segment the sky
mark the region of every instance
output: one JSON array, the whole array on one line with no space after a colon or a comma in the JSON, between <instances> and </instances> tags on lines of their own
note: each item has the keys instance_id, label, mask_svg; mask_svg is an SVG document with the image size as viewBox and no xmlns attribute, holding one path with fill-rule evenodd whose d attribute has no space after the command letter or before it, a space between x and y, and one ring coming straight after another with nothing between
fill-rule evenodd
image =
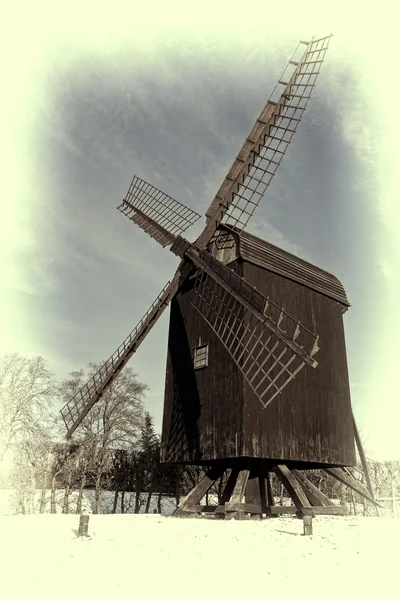
<instances>
[{"instance_id":1,"label":"sky","mask_svg":"<svg viewBox=\"0 0 400 600\"><path fill-rule=\"evenodd\" d=\"M396 381L400 291L398 266L400 251L398 159L400 128L396 112L395 13L391 3L381 3L378 15L360 3L324 2L285 3L287 15L256 0L249 9L232 10L234 3L204 1L200 7L176 1L146 5L116 0L107 11L94 3L70 2L64 13L52 3L1 3L2 22L7 24L2 46L4 91L1 98L2 211L0 292L1 314L0 354L16 351L28 356L43 355L59 379L94 360L107 359L140 319L175 270L179 260L148 237L117 210L135 173L203 215L299 40L333 33L326 60L304 117L275 178L248 230L336 275L343 283L352 306L344 318L352 402L369 457L380 459L400 459L398 432L400 413ZM168 325L167 311L130 363L140 380L150 385L145 407L154 415L157 430L161 425ZM199 220L186 236L193 241L200 232L205 220Z\"/></svg>"}]
</instances>

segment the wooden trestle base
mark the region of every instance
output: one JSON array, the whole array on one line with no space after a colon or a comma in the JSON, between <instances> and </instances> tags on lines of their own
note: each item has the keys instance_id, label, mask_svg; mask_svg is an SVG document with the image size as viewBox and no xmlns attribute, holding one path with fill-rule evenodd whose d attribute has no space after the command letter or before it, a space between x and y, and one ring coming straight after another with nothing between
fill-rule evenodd
<instances>
[{"instance_id":1,"label":"wooden trestle base","mask_svg":"<svg viewBox=\"0 0 400 600\"><path fill-rule=\"evenodd\" d=\"M348 515L348 508L336 505L297 469L290 469L286 464L277 464L262 472L253 468L250 463L244 466L242 461L237 467L230 467L230 472L219 505L200 504L203 498L211 487L227 470L226 465L219 465L210 468L200 481L180 503L173 515L180 517L203 513L213 515L217 518L233 519L258 518L277 516L281 514L293 514L301 518L308 518L318 515ZM323 470L340 481L375 505L377 504L369 490L352 476L345 468L326 468ZM273 498L270 480L270 472L275 473L287 491L293 502L293 506L286 506L276 505Z\"/></svg>"}]
</instances>

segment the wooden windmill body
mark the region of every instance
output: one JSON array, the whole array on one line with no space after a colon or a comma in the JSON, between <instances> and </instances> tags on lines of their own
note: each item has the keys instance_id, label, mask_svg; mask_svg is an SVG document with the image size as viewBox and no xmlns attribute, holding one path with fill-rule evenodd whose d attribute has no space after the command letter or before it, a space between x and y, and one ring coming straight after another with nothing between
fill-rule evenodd
<instances>
[{"instance_id":1,"label":"wooden windmill body","mask_svg":"<svg viewBox=\"0 0 400 600\"><path fill-rule=\"evenodd\" d=\"M256 121L207 211L205 228L193 244L181 235L200 215L138 177L134 177L119 210L162 246L167 247L182 260L175 274L131 333L91 379L61 411L70 437L140 345L170 303L171 308L162 438L162 461L205 465L210 468L200 482L180 504L176 513L207 511L222 515L269 514L295 511L299 514L344 513L344 507L336 507L306 477L303 471L320 467L374 503L363 453L351 408L342 315L349 305L342 285L334 276L244 231L272 180L301 119L315 85L329 42L330 36L298 44L307 46L299 60L292 58ZM293 499L294 507L275 507L268 474L274 471ZM202 505L201 500L207 491L227 471L229 475L220 505L212 507ZM363 463L368 490L344 468L355 464L355 441Z\"/></svg>"},{"instance_id":2,"label":"wooden windmill body","mask_svg":"<svg viewBox=\"0 0 400 600\"><path fill-rule=\"evenodd\" d=\"M343 287L334 276L256 237L244 232L232 235L233 243L229 249L218 250L213 243L213 253L259 291L270 294L276 303L297 316L302 324L319 332L318 369L304 369L264 408L227 350L210 326L193 306L193 291L190 284L179 292L171 304L162 442L162 459L167 462L206 463L218 459L233 459L240 457L289 462L303 469L323 466L349 466L355 464L354 435L342 315L349 305ZM232 347L240 351L239 345L232 335ZM257 376L255 368L251 374Z\"/></svg>"}]
</instances>

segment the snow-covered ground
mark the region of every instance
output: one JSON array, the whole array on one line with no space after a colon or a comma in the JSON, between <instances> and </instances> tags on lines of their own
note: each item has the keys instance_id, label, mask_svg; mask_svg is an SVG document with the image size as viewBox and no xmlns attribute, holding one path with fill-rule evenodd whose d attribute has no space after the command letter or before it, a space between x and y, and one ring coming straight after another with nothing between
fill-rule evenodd
<instances>
[{"instance_id":1,"label":"snow-covered ground","mask_svg":"<svg viewBox=\"0 0 400 600\"><path fill-rule=\"evenodd\" d=\"M77 538L79 516L75 515L14 515L0 516L1 546L1 564L0 590L2 598L63 599L109 599L117 594L129 598L203 599L208 597L245 598L249 593L261 596L308 598L313 595L326 599L375 598L398 597L400 519L369 517L317 517L314 521L314 535L304 537L302 521L292 517L284 517L254 521L218 521L202 518L178 518L155 515L89 515L89 538Z\"/></svg>"},{"instance_id":2,"label":"snow-covered ground","mask_svg":"<svg viewBox=\"0 0 400 600\"><path fill-rule=\"evenodd\" d=\"M383 594L399 595L398 572L400 564L400 519L384 517L318 517L313 520L313 536L303 536L303 522L291 516L253 521L220 521L202 517L180 519L154 514L145 515L115 514L89 515L89 538L77 538L79 516L74 514L16 514L18 497L13 490L0 490L0 593L2 598L20 598L69 600L93 598L100 600L116 593L128 594L132 597L145 594L150 598L204 599L211 595L243 599L245 594L254 593L267 597L273 594L285 599L293 594L298 598L308 598L312 593L326 598L384 598ZM103 492L102 512L110 514L113 496L112 492ZM87 489L83 505L85 512L91 513L94 506L93 492ZM175 507L174 498L163 498L163 513L168 516ZM57 509L61 511L64 490L58 490ZM31 508L36 510L41 494L37 491ZM76 500L74 491L71 495L70 510L74 512ZM156 505L157 497L152 500L151 512ZM49 497L45 511L50 510Z\"/></svg>"}]
</instances>

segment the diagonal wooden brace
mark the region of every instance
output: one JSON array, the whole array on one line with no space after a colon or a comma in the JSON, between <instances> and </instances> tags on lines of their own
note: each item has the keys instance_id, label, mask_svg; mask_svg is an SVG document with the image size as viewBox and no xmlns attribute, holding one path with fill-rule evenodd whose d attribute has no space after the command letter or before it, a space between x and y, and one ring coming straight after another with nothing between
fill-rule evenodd
<instances>
[{"instance_id":1,"label":"diagonal wooden brace","mask_svg":"<svg viewBox=\"0 0 400 600\"><path fill-rule=\"evenodd\" d=\"M297 510L298 516L313 515L312 507L302 487L299 482L286 465L281 464L274 467L274 471L288 492Z\"/></svg>"},{"instance_id":2,"label":"diagonal wooden brace","mask_svg":"<svg viewBox=\"0 0 400 600\"><path fill-rule=\"evenodd\" d=\"M346 473L342 468L325 468L326 472L344 484L375 505L379 507L379 503L375 501L368 490L359 482L354 478Z\"/></svg>"},{"instance_id":3,"label":"diagonal wooden brace","mask_svg":"<svg viewBox=\"0 0 400 600\"><path fill-rule=\"evenodd\" d=\"M176 510L174 511L173 516L183 516L186 511L190 512L192 508L199 505L203 497L213 484L217 481L224 471L224 467L214 467L209 470L198 483L180 503Z\"/></svg>"},{"instance_id":4,"label":"diagonal wooden brace","mask_svg":"<svg viewBox=\"0 0 400 600\"><path fill-rule=\"evenodd\" d=\"M304 474L294 468L291 472L296 478L299 482L303 489L310 503L314 506L334 506L333 502L311 482L307 478Z\"/></svg>"}]
</instances>

